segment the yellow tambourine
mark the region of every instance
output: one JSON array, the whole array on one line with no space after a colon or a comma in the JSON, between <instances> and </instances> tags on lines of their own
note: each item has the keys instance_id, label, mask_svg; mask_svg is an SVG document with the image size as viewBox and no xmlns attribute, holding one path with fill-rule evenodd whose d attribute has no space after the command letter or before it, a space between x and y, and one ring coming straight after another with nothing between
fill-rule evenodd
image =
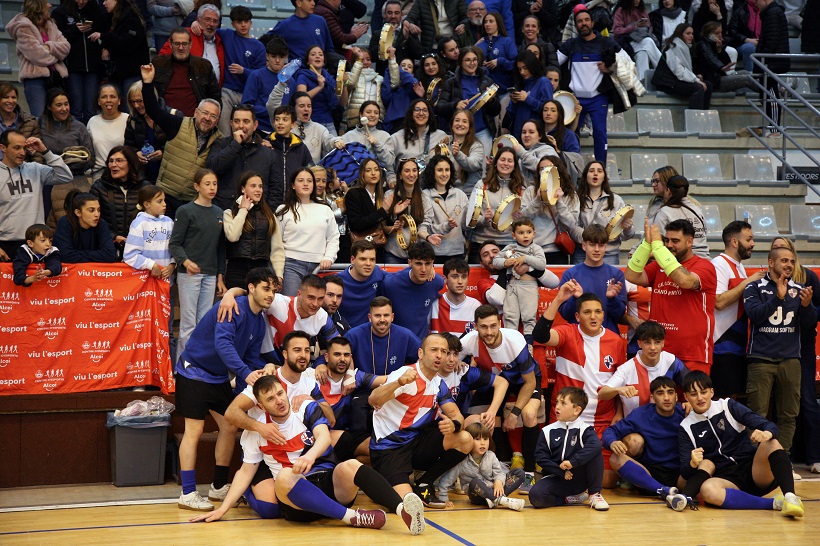
<instances>
[{"instance_id":1,"label":"yellow tambourine","mask_svg":"<svg viewBox=\"0 0 820 546\"><path fill-rule=\"evenodd\" d=\"M492 147L492 157L494 158L499 150L505 148L510 148L514 153L518 149L520 145L515 137L511 135L503 135L494 139Z\"/></svg>"},{"instance_id":2,"label":"yellow tambourine","mask_svg":"<svg viewBox=\"0 0 820 546\"><path fill-rule=\"evenodd\" d=\"M382 28L379 41L379 60L388 60L388 49L393 46L395 28L389 23L385 23Z\"/></svg>"},{"instance_id":3,"label":"yellow tambourine","mask_svg":"<svg viewBox=\"0 0 820 546\"><path fill-rule=\"evenodd\" d=\"M483 186L474 191L476 192L471 195L467 210L473 212L467 216L466 221L467 227L474 228L482 216L483 212L483 203L485 196L485 190Z\"/></svg>"},{"instance_id":4,"label":"yellow tambourine","mask_svg":"<svg viewBox=\"0 0 820 546\"><path fill-rule=\"evenodd\" d=\"M441 78L434 78L430 83L427 88L426 93L426 99L434 106L436 105L440 96L441 92L440 86L441 82ZM433 114L431 111L431 115Z\"/></svg>"},{"instance_id":5,"label":"yellow tambourine","mask_svg":"<svg viewBox=\"0 0 820 546\"><path fill-rule=\"evenodd\" d=\"M630 206L624 206L616 212L616 213L607 224L606 229L609 236L609 241L611 242L616 240L623 230L622 225L624 220L628 218L631 219L634 215L634 208Z\"/></svg>"},{"instance_id":6,"label":"yellow tambourine","mask_svg":"<svg viewBox=\"0 0 820 546\"><path fill-rule=\"evenodd\" d=\"M567 91L559 91L553 94L553 100L561 104L564 111L564 125L569 125L574 121L577 116L575 109L580 104L575 95Z\"/></svg>"},{"instance_id":7,"label":"yellow tambourine","mask_svg":"<svg viewBox=\"0 0 820 546\"><path fill-rule=\"evenodd\" d=\"M476 99L472 104L468 106L469 111L474 114L477 112L488 102L495 96L499 88L497 84L492 84L478 97Z\"/></svg>"},{"instance_id":8,"label":"yellow tambourine","mask_svg":"<svg viewBox=\"0 0 820 546\"><path fill-rule=\"evenodd\" d=\"M337 96L341 96L343 91L344 85L346 66L346 60L341 60L338 64L337 72L336 77L336 92Z\"/></svg>"},{"instance_id":9,"label":"yellow tambourine","mask_svg":"<svg viewBox=\"0 0 820 546\"><path fill-rule=\"evenodd\" d=\"M495 212L492 219L492 227L499 231L505 231L509 229L514 220L514 213L520 209L521 201L520 197L514 194L510 194L502 200Z\"/></svg>"},{"instance_id":10,"label":"yellow tambourine","mask_svg":"<svg viewBox=\"0 0 820 546\"><path fill-rule=\"evenodd\" d=\"M417 227L414 218L409 214L403 214L401 217L409 229L410 233L410 242L408 244L403 235L403 229L398 230L396 233L396 240L401 249L406 250L410 244L414 244L417 240L417 234L418 236Z\"/></svg>"},{"instance_id":11,"label":"yellow tambourine","mask_svg":"<svg viewBox=\"0 0 820 546\"><path fill-rule=\"evenodd\" d=\"M558 202L554 195L556 190L560 187L560 178L558 170L555 166L546 166L541 171L540 175L539 194L540 198L545 204L554 205Z\"/></svg>"}]
</instances>

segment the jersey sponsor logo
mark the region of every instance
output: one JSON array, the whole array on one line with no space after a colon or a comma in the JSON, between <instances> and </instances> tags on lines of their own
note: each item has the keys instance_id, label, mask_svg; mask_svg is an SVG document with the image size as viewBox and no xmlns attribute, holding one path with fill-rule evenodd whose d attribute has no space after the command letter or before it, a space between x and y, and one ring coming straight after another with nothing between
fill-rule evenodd
<instances>
[{"instance_id":1,"label":"jersey sponsor logo","mask_svg":"<svg viewBox=\"0 0 820 546\"><path fill-rule=\"evenodd\" d=\"M698 436L699 438L703 438L706 435L707 431L705 430L700 434Z\"/></svg>"},{"instance_id":2,"label":"jersey sponsor logo","mask_svg":"<svg viewBox=\"0 0 820 546\"><path fill-rule=\"evenodd\" d=\"M613 367L615 363L614 362L614 358L610 355L606 355L603 360L604 366L608 369L606 370L611 370Z\"/></svg>"},{"instance_id":3,"label":"jersey sponsor logo","mask_svg":"<svg viewBox=\"0 0 820 546\"><path fill-rule=\"evenodd\" d=\"M574 447L577 443L578 438L577 436L573 436L570 442L570 445Z\"/></svg>"},{"instance_id":4,"label":"jersey sponsor logo","mask_svg":"<svg viewBox=\"0 0 820 546\"><path fill-rule=\"evenodd\" d=\"M426 307L428 307L430 305L431 301L429 298L425 300L424 305Z\"/></svg>"},{"instance_id":5,"label":"jersey sponsor logo","mask_svg":"<svg viewBox=\"0 0 820 546\"><path fill-rule=\"evenodd\" d=\"M784 318L783 315L783 310L781 306L778 306L776 310L769 318L769 323L775 326L788 326L792 321L794 317L794 311L789 311Z\"/></svg>"},{"instance_id":6,"label":"jersey sponsor logo","mask_svg":"<svg viewBox=\"0 0 820 546\"><path fill-rule=\"evenodd\" d=\"M253 54L250 50L246 50L245 53L245 57L247 58L252 56Z\"/></svg>"},{"instance_id":7,"label":"jersey sponsor logo","mask_svg":"<svg viewBox=\"0 0 820 546\"><path fill-rule=\"evenodd\" d=\"M318 37L321 33L321 32L319 28L317 28L315 29L315 33Z\"/></svg>"}]
</instances>

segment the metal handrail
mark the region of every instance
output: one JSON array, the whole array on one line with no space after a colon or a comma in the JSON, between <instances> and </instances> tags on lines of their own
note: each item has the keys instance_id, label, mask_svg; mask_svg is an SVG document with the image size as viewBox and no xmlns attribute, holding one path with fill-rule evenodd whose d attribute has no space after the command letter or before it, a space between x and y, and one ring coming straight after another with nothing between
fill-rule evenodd
<instances>
[{"instance_id":1,"label":"metal handrail","mask_svg":"<svg viewBox=\"0 0 820 546\"><path fill-rule=\"evenodd\" d=\"M789 85L785 82L784 77L790 77L785 74L777 74L770 70L762 60L776 58L781 59L785 58L820 62L820 54L780 54L756 53L751 56L752 64L760 69L751 80L753 84L762 95L762 99L748 99L749 105L762 116L762 127L773 126L782 135L780 154L776 151L767 138L756 133L751 126L746 126L749 133L765 148L780 161L784 169L792 173L808 188L820 197L820 190L813 185L789 163L786 157L787 143L790 142L811 161L820 168L820 160L816 158L790 135L789 125L782 125L779 120L772 119L767 112L768 102L776 102L779 108L796 120L799 124L795 129L801 126L816 138L820 139L820 133L808 124L803 117L797 115L790 104L788 98L795 100L820 120L820 111ZM785 90L785 96L781 98L775 97L768 87L769 79ZM801 74L800 77L813 77L815 74Z\"/></svg>"}]
</instances>

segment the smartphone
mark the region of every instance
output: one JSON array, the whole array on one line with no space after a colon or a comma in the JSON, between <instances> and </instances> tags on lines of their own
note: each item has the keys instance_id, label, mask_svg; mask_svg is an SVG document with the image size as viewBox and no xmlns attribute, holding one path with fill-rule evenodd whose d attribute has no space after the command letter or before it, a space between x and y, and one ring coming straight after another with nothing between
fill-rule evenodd
<instances>
[{"instance_id":1,"label":"smartphone","mask_svg":"<svg viewBox=\"0 0 820 546\"><path fill-rule=\"evenodd\" d=\"M516 88L512 87L508 87L507 90L508 93L516 92L517 90Z\"/></svg>"}]
</instances>

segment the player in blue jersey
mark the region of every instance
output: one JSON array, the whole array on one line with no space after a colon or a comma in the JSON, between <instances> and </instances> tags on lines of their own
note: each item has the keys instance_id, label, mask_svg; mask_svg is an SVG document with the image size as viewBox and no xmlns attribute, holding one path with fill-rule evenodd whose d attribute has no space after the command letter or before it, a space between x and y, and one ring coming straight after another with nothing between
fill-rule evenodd
<instances>
[{"instance_id":1,"label":"player in blue jersey","mask_svg":"<svg viewBox=\"0 0 820 546\"><path fill-rule=\"evenodd\" d=\"M351 266L338 274L344 283L344 298L338 310L347 320L352 328L368 322L369 305L373 298L381 294L380 288L385 276L384 271L376 265L376 247L374 243L366 239L362 239L353 243L351 247Z\"/></svg>"}]
</instances>

